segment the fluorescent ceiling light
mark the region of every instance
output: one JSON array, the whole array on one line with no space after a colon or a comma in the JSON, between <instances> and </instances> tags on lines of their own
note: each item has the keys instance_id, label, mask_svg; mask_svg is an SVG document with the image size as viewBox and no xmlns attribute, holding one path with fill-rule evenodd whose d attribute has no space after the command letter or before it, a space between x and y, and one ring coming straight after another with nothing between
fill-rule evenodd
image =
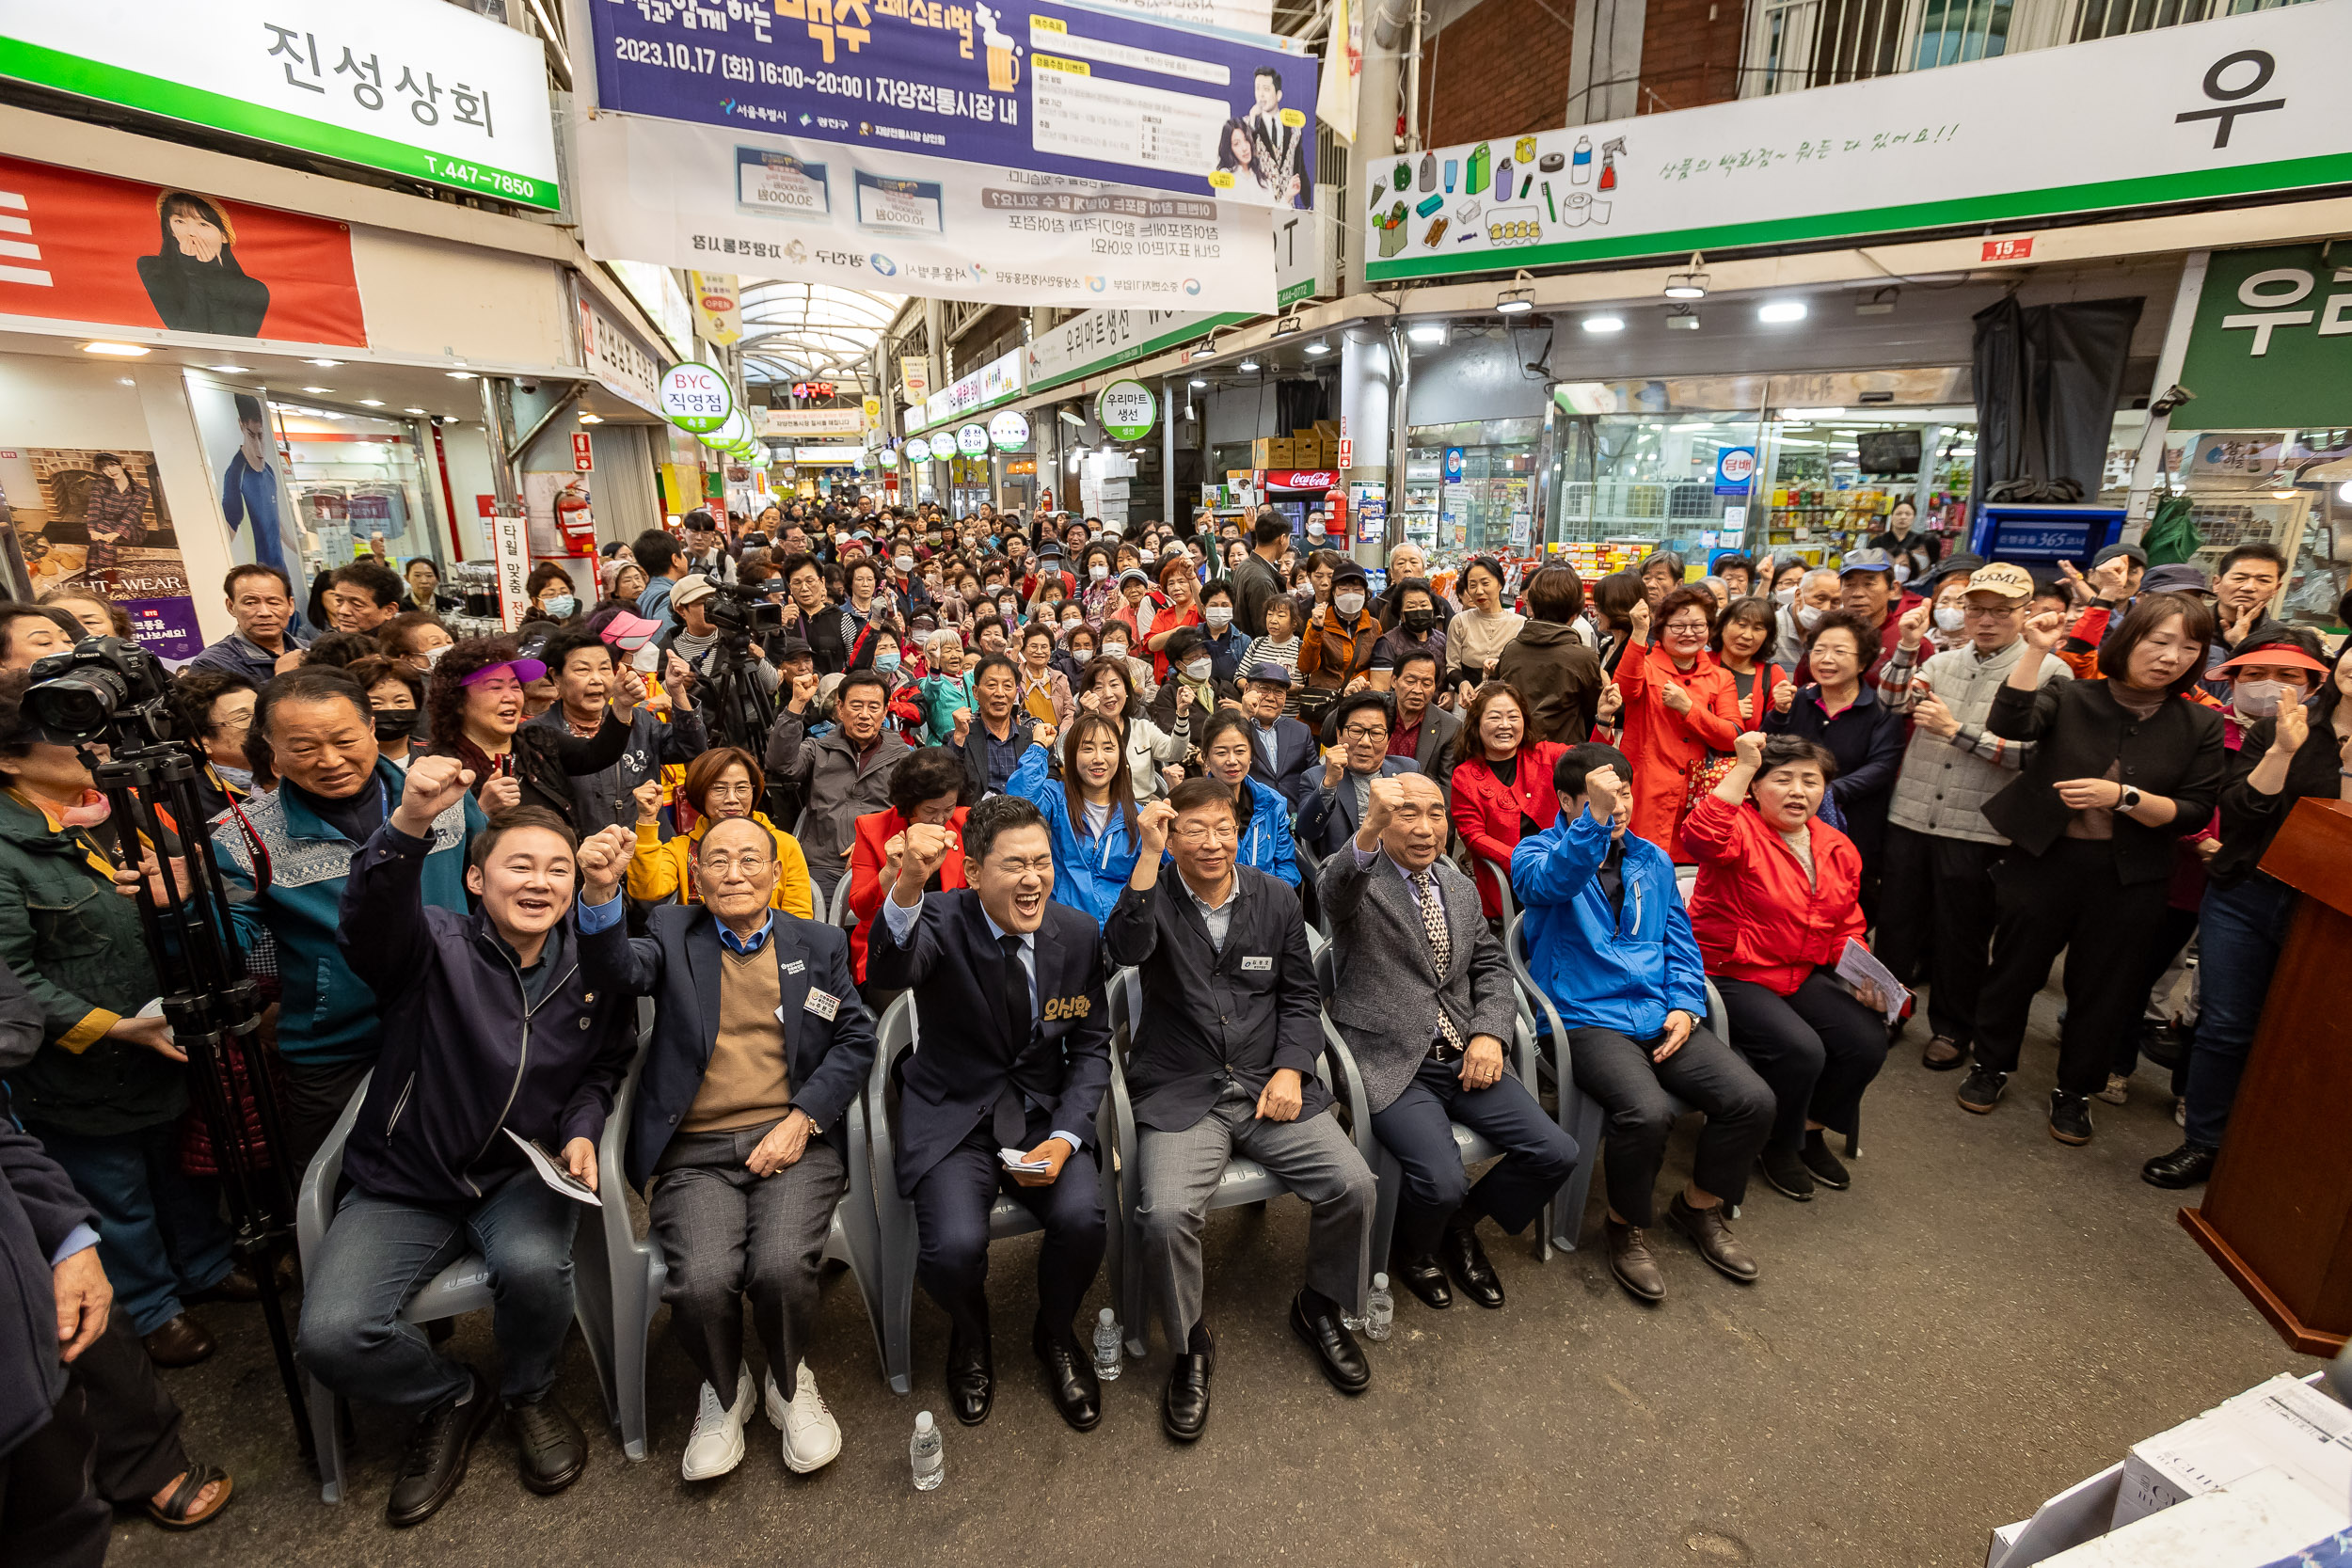
<instances>
[{"instance_id":1,"label":"fluorescent ceiling light","mask_svg":"<svg viewBox=\"0 0 2352 1568\"><path fill-rule=\"evenodd\" d=\"M1623 331L1625 325L1623 318L1615 315L1603 314L1581 318L1580 325L1584 332L1597 334L1608 334Z\"/></svg>"},{"instance_id":2,"label":"fluorescent ceiling light","mask_svg":"<svg viewBox=\"0 0 2352 1568\"><path fill-rule=\"evenodd\" d=\"M208 367L211 371L221 373L248 373L246 367L230 364L220 364Z\"/></svg>"},{"instance_id":3,"label":"fluorescent ceiling light","mask_svg":"<svg viewBox=\"0 0 2352 1568\"><path fill-rule=\"evenodd\" d=\"M315 357L306 359L304 362L318 368L332 368L342 365L342 361L332 358Z\"/></svg>"},{"instance_id":4,"label":"fluorescent ceiling light","mask_svg":"<svg viewBox=\"0 0 2352 1568\"><path fill-rule=\"evenodd\" d=\"M148 346L122 342L100 341L83 344L83 352L102 356L124 357L142 357L152 352Z\"/></svg>"},{"instance_id":5,"label":"fluorescent ceiling light","mask_svg":"<svg viewBox=\"0 0 2352 1568\"><path fill-rule=\"evenodd\" d=\"M1321 356L1328 354L1330 345L1327 340L1318 339L1306 343L1304 351L1309 356Z\"/></svg>"},{"instance_id":6,"label":"fluorescent ceiling light","mask_svg":"<svg viewBox=\"0 0 2352 1568\"><path fill-rule=\"evenodd\" d=\"M1252 357L1245 357L1236 368L1246 373L1258 372L1261 368L1260 364Z\"/></svg>"},{"instance_id":7,"label":"fluorescent ceiling light","mask_svg":"<svg viewBox=\"0 0 2352 1568\"><path fill-rule=\"evenodd\" d=\"M603 422L601 417L592 412L582 410L578 416L579 422L585 424L595 424Z\"/></svg>"},{"instance_id":8,"label":"fluorescent ceiling light","mask_svg":"<svg viewBox=\"0 0 2352 1568\"><path fill-rule=\"evenodd\" d=\"M424 408L417 406L409 406L403 409L404 412L412 415L422 415L427 412Z\"/></svg>"},{"instance_id":9,"label":"fluorescent ceiling light","mask_svg":"<svg viewBox=\"0 0 2352 1568\"><path fill-rule=\"evenodd\" d=\"M1194 377L1189 379L1189 386L1195 389L1204 389L1210 385L1205 378Z\"/></svg>"},{"instance_id":10,"label":"fluorescent ceiling light","mask_svg":"<svg viewBox=\"0 0 2352 1568\"><path fill-rule=\"evenodd\" d=\"M1700 253L1692 252L1688 271L1669 275L1663 292L1666 298L1684 300L1703 298L1708 293L1708 277L1701 268L1703 260Z\"/></svg>"},{"instance_id":11,"label":"fluorescent ceiling light","mask_svg":"<svg viewBox=\"0 0 2352 1568\"><path fill-rule=\"evenodd\" d=\"M474 379L473 373L466 371L453 371L446 373L448 377L453 379L467 380Z\"/></svg>"},{"instance_id":12,"label":"fluorescent ceiling light","mask_svg":"<svg viewBox=\"0 0 2352 1568\"><path fill-rule=\"evenodd\" d=\"M333 388L321 386L307 386L300 388L307 393L317 395L328 394L332 392Z\"/></svg>"},{"instance_id":13,"label":"fluorescent ceiling light","mask_svg":"<svg viewBox=\"0 0 2352 1568\"><path fill-rule=\"evenodd\" d=\"M1806 318L1807 306L1802 300L1785 300L1766 303L1757 309L1757 320L1769 324L1793 323Z\"/></svg>"},{"instance_id":14,"label":"fluorescent ceiling light","mask_svg":"<svg viewBox=\"0 0 2352 1568\"><path fill-rule=\"evenodd\" d=\"M1447 341L1448 330L1445 322L1421 322L1408 326L1406 336L1411 342L1426 346L1442 345Z\"/></svg>"},{"instance_id":15,"label":"fluorescent ceiling light","mask_svg":"<svg viewBox=\"0 0 2352 1568\"><path fill-rule=\"evenodd\" d=\"M385 406L383 400L366 399L360 399L359 403L361 406L374 408Z\"/></svg>"}]
</instances>

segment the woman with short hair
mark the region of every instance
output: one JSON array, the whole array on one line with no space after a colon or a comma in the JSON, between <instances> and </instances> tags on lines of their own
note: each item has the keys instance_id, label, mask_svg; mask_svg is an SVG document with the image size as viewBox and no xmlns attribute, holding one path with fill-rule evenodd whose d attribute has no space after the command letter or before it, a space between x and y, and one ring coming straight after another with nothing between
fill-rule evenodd
<instances>
[{"instance_id":1,"label":"woman with short hair","mask_svg":"<svg viewBox=\"0 0 2352 1568\"><path fill-rule=\"evenodd\" d=\"M714 821L747 817L768 831L774 842L778 874L771 906L805 919L814 917L810 879L804 856L794 837L777 828L759 808L766 784L761 767L750 752L736 747L714 747L687 765L677 795L691 810L691 827L664 841L660 822L660 783L651 779L638 789L637 850L627 870L628 896L643 901L699 902L699 890L690 872L704 834Z\"/></svg>"}]
</instances>

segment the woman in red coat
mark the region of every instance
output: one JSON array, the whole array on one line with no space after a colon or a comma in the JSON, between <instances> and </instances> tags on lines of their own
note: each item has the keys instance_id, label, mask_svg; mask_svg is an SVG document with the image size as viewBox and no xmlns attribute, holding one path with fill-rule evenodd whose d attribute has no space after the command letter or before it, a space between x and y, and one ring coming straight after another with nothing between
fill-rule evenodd
<instances>
[{"instance_id":1,"label":"woman in red coat","mask_svg":"<svg viewBox=\"0 0 2352 1568\"><path fill-rule=\"evenodd\" d=\"M1518 690L1506 682L1488 681L1472 697L1455 742L1457 761L1452 779L1451 820L1478 861L1473 868L1485 913L1491 920L1501 917L1501 897L1490 863L1507 868L1519 839L1551 827L1559 810L1552 781L1555 763L1567 747L1560 743L1526 740L1525 706Z\"/></svg>"},{"instance_id":2,"label":"woman in red coat","mask_svg":"<svg viewBox=\"0 0 2352 1568\"><path fill-rule=\"evenodd\" d=\"M857 816L850 863L850 885L848 907L858 921L850 935L853 974L877 1018L893 993L877 995L866 989L867 935L897 872L897 841L912 823L948 826L956 838L934 880L939 891L966 887L961 835L969 810L961 800L968 783L961 754L949 747L929 747L914 752L897 767L889 782L890 809Z\"/></svg>"},{"instance_id":3,"label":"woman in red coat","mask_svg":"<svg viewBox=\"0 0 2352 1568\"><path fill-rule=\"evenodd\" d=\"M1707 651L1714 613L1712 598L1696 588L1677 588L1666 595L1657 611L1658 643L1651 646L1651 622L1646 603L1632 606L1630 641L1616 673L1621 746L1633 770L1630 831L1664 849L1679 863L1694 858L1680 846L1678 833L1687 811L1693 772L1713 753L1728 753L1742 727L1736 683Z\"/></svg>"},{"instance_id":4,"label":"woman in red coat","mask_svg":"<svg viewBox=\"0 0 2352 1568\"><path fill-rule=\"evenodd\" d=\"M1834 970L1849 941L1860 942L1866 926L1860 905L1861 858L1850 838L1817 819L1836 763L1825 748L1793 736L1738 736L1735 767L1688 815L1681 840L1700 866L1689 911L1705 968L1724 1001L1730 1043L1774 1089L1779 1111L1759 1160L1769 1181L1791 1199L1809 1200L1818 1183L1843 1190L1851 1175L1826 1146L1824 1128L1852 1132L1861 1098L1883 1064L1888 1043L1883 997L1873 989L1850 987Z\"/></svg>"}]
</instances>

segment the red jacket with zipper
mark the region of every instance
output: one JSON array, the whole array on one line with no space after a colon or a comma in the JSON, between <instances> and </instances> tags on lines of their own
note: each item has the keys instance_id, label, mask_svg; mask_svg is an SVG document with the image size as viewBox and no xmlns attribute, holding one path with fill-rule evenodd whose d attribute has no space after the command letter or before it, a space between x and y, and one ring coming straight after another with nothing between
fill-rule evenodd
<instances>
[{"instance_id":1,"label":"red jacket with zipper","mask_svg":"<svg viewBox=\"0 0 2352 1568\"><path fill-rule=\"evenodd\" d=\"M1858 900L1862 867L1860 855L1848 836L1816 818L1808 823L1815 874L1809 879L1795 852L1749 803L1731 805L1709 792L1692 809L1681 827L1681 843L1700 867L1689 902L1690 918L1709 976L1752 981L1786 997L1799 988L1817 965L1836 965L1849 938L1861 939L1867 927Z\"/></svg>"},{"instance_id":2,"label":"red jacket with zipper","mask_svg":"<svg viewBox=\"0 0 2352 1568\"><path fill-rule=\"evenodd\" d=\"M1556 742L1530 741L1518 750L1515 782L1507 785L1482 756L1461 762L1453 772L1451 815L1454 825L1479 861L1508 867L1520 838L1519 820L1523 812L1540 830L1551 827L1560 806L1553 784L1555 763L1567 748ZM1501 914L1500 894L1493 874L1484 863L1474 866L1484 911L1490 919Z\"/></svg>"}]
</instances>

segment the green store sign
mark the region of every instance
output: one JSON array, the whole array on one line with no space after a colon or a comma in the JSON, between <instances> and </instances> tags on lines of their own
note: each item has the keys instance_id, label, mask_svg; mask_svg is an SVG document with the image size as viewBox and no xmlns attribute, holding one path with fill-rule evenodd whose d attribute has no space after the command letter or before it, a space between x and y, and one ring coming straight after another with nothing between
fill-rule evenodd
<instances>
[{"instance_id":1,"label":"green store sign","mask_svg":"<svg viewBox=\"0 0 2352 1568\"><path fill-rule=\"evenodd\" d=\"M2173 416L2174 425L2187 429L2310 428L2352 425L2352 238L2334 242L2214 253L2203 283L2180 381L2196 398Z\"/></svg>"}]
</instances>

